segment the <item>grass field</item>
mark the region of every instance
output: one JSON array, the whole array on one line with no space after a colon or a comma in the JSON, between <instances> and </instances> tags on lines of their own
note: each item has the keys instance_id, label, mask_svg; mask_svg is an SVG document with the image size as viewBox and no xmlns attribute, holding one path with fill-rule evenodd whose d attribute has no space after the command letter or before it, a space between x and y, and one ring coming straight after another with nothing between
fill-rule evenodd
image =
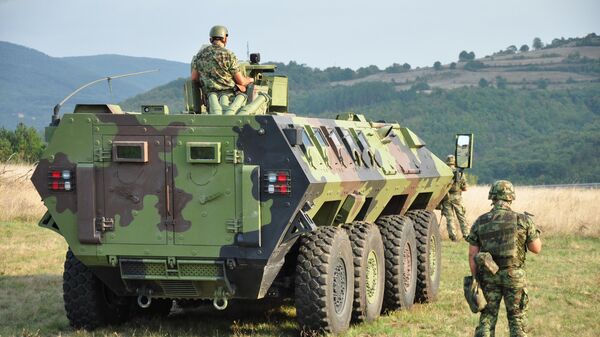
<instances>
[{"instance_id":1,"label":"grass field","mask_svg":"<svg viewBox=\"0 0 600 337\"><path fill-rule=\"evenodd\" d=\"M0 222L0 328L0 336L28 335L78 336L297 336L294 308L289 302L280 307L257 306L246 303L225 312L218 312L209 306L195 310L175 311L168 318L150 320L138 318L124 325L97 330L93 333L72 330L69 326L63 309L62 292L62 266L66 245L58 235L34 225L20 222ZM529 319L533 336L570 336L587 337L597 336L600 326L597 315L600 310L600 238L564 237L555 236L545 239L542 255L528 257L529 288L531 297ZM426 305L415 305L411 311L400 311L382 317L373 323L354 326L344 336L471 336L478 317L470 313L462 295L462 277L467 274L466 243L454 243L444 240L443 245L443 272L440 294L437 302ZM505 314L501 313L497 336L508 336Z\"/></svg>"},{"instance_id":2,"label":"grass field","mask_svg":"<svg viewBox=\"0 0 600 337\"><path fill-rule=\"evenodd\" d=\"M0 336L249 336L299 336L292 302L279 306L257 305L250 303L232 304L226 312L217 312L209 306L193 310L176 310L167 318L150 320L137 318L122 326L104 328L91 333L71 329L65 316L62 298L62 267L67 246L61 237L50 231L37 227L35 223L44 210L27 177L31 172L30 167L0 166ZM529 319L533 336L570 336L587 337L598 336L600 304L600 214L596 208L600 201L600 191L572 189L534 189L517 187L517 199L513 208L536 214L535 221L543 230L544 249L539 256L528 255L529 288L531 297ZM470 313L462 295L462 277L468 273L466 242L455 243L445 240L443 244L443 269L440 293L437 302L426 305L415 305L411 311L402 311L383 316L375 322L352 327L344 336L471 336L477 321L477 316ZM490 207L487 198L488 186L472 187L464 196L469 223ZM496 336L508 336L505 314L501 313Z\"/></svg>"}]
</instances>

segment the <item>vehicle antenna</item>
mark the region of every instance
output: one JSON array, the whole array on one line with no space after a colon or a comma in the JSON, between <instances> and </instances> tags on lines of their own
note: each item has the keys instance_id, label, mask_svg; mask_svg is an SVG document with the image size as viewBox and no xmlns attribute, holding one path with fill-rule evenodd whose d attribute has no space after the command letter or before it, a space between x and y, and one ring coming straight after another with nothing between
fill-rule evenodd
<instances>
[{"instance_id":1,"label":"vehicle antenna","mask_svg":"<svg viewBox=\"0 0 600 337\"><path fill-rule=\"evenodd\" d=\"M59 103L54 107L53 112L51 123L52 126L58 125L59 120L60 120L59 116L59 112L61 108L65 103L67 101L72 97L82 90L97 83L101 82L105 80L108 82L109 90L112 94L111 81L114 79L126 77L138 75L159 71L159 69L152 69L154 70L149 70L138 72L123 74L109 76L98 79L83 85L71 93L67 96Z\"/></svg>"}]
</instances>

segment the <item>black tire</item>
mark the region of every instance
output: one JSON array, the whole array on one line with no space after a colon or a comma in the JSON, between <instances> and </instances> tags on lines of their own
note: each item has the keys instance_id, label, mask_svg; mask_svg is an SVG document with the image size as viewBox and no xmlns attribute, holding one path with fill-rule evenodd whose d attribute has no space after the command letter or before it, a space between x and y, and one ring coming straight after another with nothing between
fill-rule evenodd
<instances>
[{"instance_id":1,"label":"black tire","mask_svg":"<svg viewBox=\"0 0 600 337\"><path fill-rule=\"evenodd\" d=\"M412 219L415 225L416 236L418 244L417 249L418 264L417 285L415 300L416 302L427 303L434 301L437 296L439 289L441 274L441 237L438 222L434 213L426 210L412 210L405 214Z\"/></svg>"},{"instance_id":2,"label":"black tire","mask_svg":"<svg viewBox=\"0 0 600 337\"><path fill-rule=\"evenodd\" d=\"M399 309L410 309L414 302L417 279L417 259L416 238L412 219L402 216L392 215L380 217L376 222L380 230L383 240L385 255L385 290L383 306L385 311L391 311Z\"/></svg>"},{"instance_id":3,"label":"black tire","mask_svg":"<svg viewBox=\"0 0 600 337\"><path fill-rule=\"evenodd\" d=\"M384 294L385 278L385 258L382 238L377 226L366 222L359 221L344 226L349 236L354 257L354 298L352 319L356 322L372 321L379 317L381 312Z\"/></svg>"},{"instance_id":4,"label":"black tire","mask_svg":"<svg viewBox=\"0 0 600 337\"><path fill-rule=\"evenodd\" d=\"M75 328L83 328L87 330L92 330L98 327L110 324L118 324L126 321L129 317L129 310L132 297L127 297L117 296L94 275L89 268L79 261L69 249L66 255L66 260L64 265L63 282L63 296L65 308L70 325Z\"/></svg>"},{"instance_id":5,"label":"black tire","mask_svg":"<svg viewBox=\"0 0 600 337\"><path fill-rule=\"evenodd\" d=\"M352 312L354 272L353 256L349 239L344 228L328 227L319 227L313 232L303 235L300 239L300 246L297 261L295 283L295 302L298 322L302 330L336 333L346 330L349 326Z\"/></svg>"}]
</instances>

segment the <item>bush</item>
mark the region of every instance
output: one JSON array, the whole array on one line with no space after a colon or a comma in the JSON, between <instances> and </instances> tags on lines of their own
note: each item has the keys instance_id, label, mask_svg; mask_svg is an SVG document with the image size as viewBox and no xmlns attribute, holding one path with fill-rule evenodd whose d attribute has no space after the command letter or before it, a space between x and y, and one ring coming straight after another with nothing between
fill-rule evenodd
<instances>
[{"instance_id":1,"label":"bush","mask_svg":"<svg viewBox=\"0 0 600 337\"><path fill-rule=\"evenodd\" d=\"M470 61L466 63L464 67L467 70L476 70L480 69L485 68L485 64L480 61Z\"/></svg>"}]
</instances>

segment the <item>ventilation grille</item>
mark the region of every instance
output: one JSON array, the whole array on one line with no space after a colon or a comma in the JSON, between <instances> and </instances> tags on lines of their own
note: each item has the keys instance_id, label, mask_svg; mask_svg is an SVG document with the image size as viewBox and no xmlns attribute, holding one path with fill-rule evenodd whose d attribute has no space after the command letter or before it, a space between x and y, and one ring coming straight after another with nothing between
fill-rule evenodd
<instances>
[{"instance_id":1,"label":"ventilation grille","mask_svg":"<svg viewBox=\"0 0 600 337\"><path fill-rule=\"evenodd\" d=\"M121 262L121 272L124 277L138 278L142 278L150 276L155 277L162 277L166 276L166 264L163 262L145 262L139 261L125 260Z\"/></svg>"},{"instance_id":2,"label":"ventilation grille","mask_svg":"<svg viewBox=\"0 0 600 337\"><path fill-rule=\"evenodd\" d=\"M196 297L200 295L200 293L194 286L193 281L182 281L168 280L159 281L159 284L162 289L165 296L172 298L179 298Z\"/></svg>"},{"instance_id":3,"label":"ventilation grille","mask_svg":"<svg viewBox=\"0 0 600 337\"><path fill-rule=\"evenodd\" d=\"M179 275L182 277L222 277L222 273L223 274L221 265L211 264L183 264L179 263Z\"/></svg>"}]
</instances>

